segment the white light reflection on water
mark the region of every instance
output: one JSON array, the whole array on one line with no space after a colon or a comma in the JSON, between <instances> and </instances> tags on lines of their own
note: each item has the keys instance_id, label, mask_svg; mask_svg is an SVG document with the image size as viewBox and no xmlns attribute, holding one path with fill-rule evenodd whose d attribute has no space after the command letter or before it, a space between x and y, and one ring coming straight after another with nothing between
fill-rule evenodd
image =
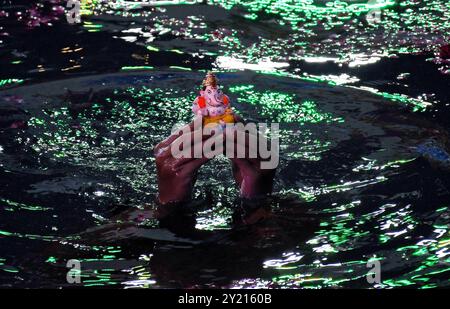
<instances>
[{"instance_id":1,"label":"white light reflection on water","mask_svg":"<svg viewBox=\"0 0 450 309\"><path fill-rule=\"evenodd\" d=\"M275 62L269 59L261 59L254 63L246 63L244 60L236 58L224 56L218 56L215 63L218 68L225 69L245 70L245 69L249 70L258 71L266 71L271 72L281 68L285 68L289 66L289 64L285 62Z\"/></svg>"}]
</instances>

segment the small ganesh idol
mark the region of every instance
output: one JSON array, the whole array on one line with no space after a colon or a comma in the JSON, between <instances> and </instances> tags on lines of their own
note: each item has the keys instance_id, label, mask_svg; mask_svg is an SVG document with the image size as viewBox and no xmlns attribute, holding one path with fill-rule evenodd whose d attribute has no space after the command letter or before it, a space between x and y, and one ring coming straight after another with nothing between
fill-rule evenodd
<instances>
[{"instance_id":1,"label":"small ganesh idol","mask_svg":"<svg viewBox=\"0 0 450 309\"><path fill-rule=\"evenodd\" d=\"M203 126L219 124L223 126L227 123L234 123L234 118L232 110L231 110L229 97L222 92L218 84L218 81L216 77L212 72L208 72L202 84L202 89L199 96L194 100L192 109L194 114L202 117L203 122Z\"/></svg>"}]
</instances>

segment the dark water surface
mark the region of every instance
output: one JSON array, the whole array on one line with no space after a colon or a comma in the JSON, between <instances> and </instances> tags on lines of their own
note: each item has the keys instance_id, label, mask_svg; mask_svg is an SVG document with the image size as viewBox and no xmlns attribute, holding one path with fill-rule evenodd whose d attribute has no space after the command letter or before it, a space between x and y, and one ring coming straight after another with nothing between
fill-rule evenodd
<instances>
[{"instance_id":1,"label":"dark water surface","mask_svg":"<svg viewBox=\"0 0 450 309\"><path fill-rule=\"evenodd\" d=\"M439 56L439 48L448 42L450 7L448 1L281 1L206 1L194 4L180 0L178 5L155 5L153 1L82 1L82 24L69 25L63 14L64 1L54 0L31 4L27 1L5 1L0 7L0 287L56 287L93 286L166 288L171 287L296 288L345 287L382 288L405 287L449 287L450 166L448 124L450 96L449 62ZM157 187L152 147L169 134L173 125L191 121L190 107L206 70L215 69L237 112L249 120L280 123L280 165L276 176L271 216L259 224L233 229L232 218L240 203L227 158L219 157L202 167L195 189L197 215L163 227L153 217ZM72 258L81 261L81 284L66 282L66 262ZM380 260L382 282L374 285L367 282L368 260ZM379 23L367 23L366 15L375 8L382 8ZM67 100L67 90L73 91L72 100ZM95 90L88 101L90 87Z\"/></svg>"}]
</instances>

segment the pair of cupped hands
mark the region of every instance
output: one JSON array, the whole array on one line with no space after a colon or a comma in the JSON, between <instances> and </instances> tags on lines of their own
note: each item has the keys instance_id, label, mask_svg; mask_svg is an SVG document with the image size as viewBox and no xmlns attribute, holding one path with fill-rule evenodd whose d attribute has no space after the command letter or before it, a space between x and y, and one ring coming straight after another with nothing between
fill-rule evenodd
<instances>
[{"instance_id":1,"label":"pair of cupped hands","mask_svg":"<svg viewBox=\"0 0 450 309\"><path fill-rule=\"evenodd\" d=\"M243 148L246 154L244 157L235 155L227 156L230 160L233 176L240 191L240 197L247 199L259 198L272 192L273 180L275 173L275 169L261 169L261 163L263 160L258 154L255 159L248 155L251 146L249 142L250 138L254 138L253 133L246 131L237 132L242 129L238 126L232 126L224 128L218 125L214 133L208 132L194 125L194 120L172 134L167 138L155 146L154 151L156 162L159 192L158 197L158 201L162 206L170 204L185 202L191 200L193 188L195 184L197 173L201 167L211 159L210 156L201 155L196 157L192 155L184 156L178 156L173 154L173 146L181 144L182 139L184 147L188 147L193 150L195 146L202 146L206 143L211 143L213 138L217 138L217 134L222 134L223 146L223 151L221 154L226 155L227 146L231 146L235 149ZM238 114L233 114L236 123L244 124L243 119ZM237 138L238 134L244 134L245 139L241 139Z\"/></svg>"}]
</instances>

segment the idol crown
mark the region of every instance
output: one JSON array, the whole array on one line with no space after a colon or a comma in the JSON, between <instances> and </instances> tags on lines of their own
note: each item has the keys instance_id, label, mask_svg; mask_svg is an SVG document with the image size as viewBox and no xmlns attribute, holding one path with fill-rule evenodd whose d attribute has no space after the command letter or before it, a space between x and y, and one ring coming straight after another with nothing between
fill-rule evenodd
<instances>
[{"instance_id":1,"label":"idol crown","mask_svg":"<svg viewBox=\"0 0 450 309\"><path fill-rule=\"evenodd\" d=\"M205 79L203 81L202 86L204 87L208 86L217 87L218 81L218 80L214 73L210 72L209 71L206 75Z\"/></svg>"}]
</instances>

